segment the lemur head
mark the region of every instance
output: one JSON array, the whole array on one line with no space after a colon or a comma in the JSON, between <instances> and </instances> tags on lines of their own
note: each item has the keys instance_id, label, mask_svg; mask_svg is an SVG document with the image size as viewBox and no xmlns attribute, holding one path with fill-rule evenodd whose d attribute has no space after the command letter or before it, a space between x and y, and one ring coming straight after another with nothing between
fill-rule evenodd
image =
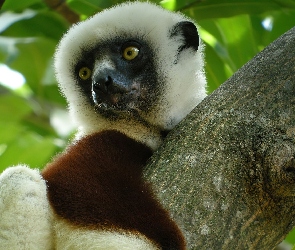
<instances>
[{"instance_id":1,"label":"lemur head","mask_svg":"<svg viewBox=\"0 0 295 250\"><path fill-rule=\"evenodd\" d=\"M55 57L55 64L56 74L62 91L67 99L71 113L80 129L82 135L90 134L104 129L116 129L137 140L142 142L155 149L161 141L161 131L170 130L194 108L206 96L202 46L195 24L192 21L180 14L170 12L159 7L148 3L137 2L123 4L104 11L88 19L73 26L62 39L58 47Z\"/></svg>"}]
</instances>

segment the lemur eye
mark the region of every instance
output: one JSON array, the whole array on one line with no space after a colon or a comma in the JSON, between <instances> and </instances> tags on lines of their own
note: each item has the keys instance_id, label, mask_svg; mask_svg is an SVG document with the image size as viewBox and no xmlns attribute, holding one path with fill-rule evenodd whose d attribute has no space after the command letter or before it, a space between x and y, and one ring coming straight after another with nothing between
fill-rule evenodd
<instances>
[{"instance_id":1,"label":"lemur eye","mask_svg":"<svg viewBox=\"0 0 295 250\"><path fill-rule=\"evenodd\" d=\"M130 47L125 48L123 52L123 56L126 60L130 60L129 61L134 59L138 56L139 52L139 49L137 47L133 46L128 46Z\"/></svg>"},{"instance_id":2,"label":"lemur eye","mask_svg":"<svg viewBox=\"0 0 295 250\"><path fill-rule=\"evenodd\" d=\"M79 75L80 79L85 80L89 79L91 76L92 71L87 67L82 67L79 71Z\"/></svg>"}]
</instances>

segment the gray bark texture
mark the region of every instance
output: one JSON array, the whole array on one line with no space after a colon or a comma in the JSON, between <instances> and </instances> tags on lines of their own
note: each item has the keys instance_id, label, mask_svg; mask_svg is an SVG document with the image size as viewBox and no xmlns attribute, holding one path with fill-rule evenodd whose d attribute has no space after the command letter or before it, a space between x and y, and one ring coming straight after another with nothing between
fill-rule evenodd
<instances>
[{"instance_id":1,"label":"gray bark texture","mask_svg":"<svg viewBox=\"0 0 295 250\"><path fill-rule=\"evenodd\" d=\"M295 225L295 106L295 27L270 45L245 65L218 89L209 96L188 115L168 136L163 145L153 156L145 172L146 179L151 182L159 199L170 212L183 231L187 240L188 249L273 249Z\"/></svg>"}]
</instances>

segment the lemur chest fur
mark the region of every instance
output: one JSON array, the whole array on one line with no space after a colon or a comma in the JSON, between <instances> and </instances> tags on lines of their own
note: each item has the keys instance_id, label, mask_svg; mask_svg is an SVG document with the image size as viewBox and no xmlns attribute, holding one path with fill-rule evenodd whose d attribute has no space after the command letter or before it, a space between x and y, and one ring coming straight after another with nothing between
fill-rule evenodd
<instances>
[{"instance_id":1,"label":"lemur chest fur","mask_svg":"<svg viewBox=\"0 0 295 250\"><path fill-rule=\"evenodd\" d=\"M105 230L138 232L160 245L162 249L183 249L184 240L177 226L170 218L168 214L154 197L149 186L142 178L142 170L152 153L148 147L131 139L119 132L109 130L97 133L86 137L71 146L62 154L45 168L42 174L47 183L49 200L56 214L71 224L97 230Z\"/></svg>"}]
</instances>

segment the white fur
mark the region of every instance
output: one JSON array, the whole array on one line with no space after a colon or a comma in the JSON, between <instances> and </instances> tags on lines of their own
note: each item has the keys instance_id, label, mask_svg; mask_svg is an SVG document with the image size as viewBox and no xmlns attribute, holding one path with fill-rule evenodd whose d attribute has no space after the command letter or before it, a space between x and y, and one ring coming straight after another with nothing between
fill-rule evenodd
<instances>
[{"instance_id":1,"label":"white fur","mask_svg":"<svg viewBox=\"0 0 295 250\"><path fill-rule=\"evenodd\" d=\"M84 48L92 48L98 43L104 41L113 36L126 36L126 34L136 34L145 39L155 50L157 69L157 74L161 76L166 81L162 83L166 92L160 99L159 102L154 104L152 111L144 115L144 119L154 126L164 129L171 129L193 109L206 95L206 82L203 70L203 45L200 45L197 53L193 53L190 49L182 52L177 64L174 64L176 52L180 43L180 38L169 38L169 31L175 24L181 21L192 21L181 14L173 13L163 9L158 6L149 3L135 2L116 6L100 13L85 21L73 26L63 38L58 48L55 58L55 63L56 75L62 91L68 100L70 111L73 117L80 129L80 133L83 135L106 129L117 129L131 137L144 143L150 146L154 149L158 147L160 142L160 137L159 130L151 128L147 128L134 121L126 121L124 125L109 121L96 114L91 106L78 88L73 72L73 68Z\"/></svg>"},{"instance_id":2,"label":"white fur","mask_svg":"<svg viewBox=\"0 0 295 250\"><path fill-rule=\"evenodd\" d=\"M46 185L39 172L39 171L30 169L27 167L22 165L6 169L0 176L0 249L11 250L23 249L26 250L49 250L53 248L52 221L52 216L48 200L47 201Z\"/></svg>"},{"instance_id":3,"label":"white fur","mask_svg":"<svg viewBox=\"0 0 295 250\"><path fill-rule=\"evenodd\" d=\"M159 248L150 241L140 234L119 232L103 231L99 231L89 230L81 228L76 228L69 225L61 220L57 220L55 225L56 233L57 231L56 240L57 244L55 249L66 250L79 250L83 249L92 250L159 250Z\"/></svg>"}]
</instances>

